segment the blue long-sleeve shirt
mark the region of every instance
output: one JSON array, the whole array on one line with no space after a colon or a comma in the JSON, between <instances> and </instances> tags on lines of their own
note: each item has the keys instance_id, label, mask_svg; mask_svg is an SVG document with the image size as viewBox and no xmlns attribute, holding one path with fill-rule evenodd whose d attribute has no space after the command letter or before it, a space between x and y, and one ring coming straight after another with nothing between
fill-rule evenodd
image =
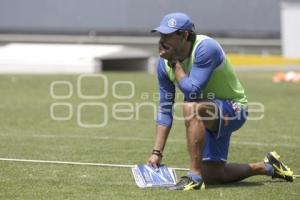
<instances>
[{"instance_id":1,"label":"blue long-sleeve shirt","mask_svg":"<svg viewBox=\"0 0 300 200\"><path fill-rule=\"evenodd\" d=\"M224 59L224 53L221 47L215 40L211 38L207 38L200 43L196 46L194 62L189 73L178 82L178 86L184 95L185 101L195 101L209 80L213 71L220 67ZM157 69L157 73L159 85L160 99L159 106L159 110L157 114L157 123L164 126L171 127L173 119L173 110L172 112L175 96L175 87L174 83L170 80L166 71L164 58L160 58Z\"/></svg>"}]
</instances>

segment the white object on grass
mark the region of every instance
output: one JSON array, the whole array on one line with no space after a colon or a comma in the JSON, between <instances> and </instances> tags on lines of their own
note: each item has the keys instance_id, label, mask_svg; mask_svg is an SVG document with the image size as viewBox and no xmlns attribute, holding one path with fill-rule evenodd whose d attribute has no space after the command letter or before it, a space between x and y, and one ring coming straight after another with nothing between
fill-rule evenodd
<instances>
[{"instance_id":1,"label":"white object on grass","mask_svg":"<svg viewBox=\"0 0 300 200\"><path fill-rule=\"evenodd\" d=\"M149 165L143 164L138 164L140 165L136 165L132 168L132 172L136 183L138 187L142 188L153 187L167 187L174 186L176 183L176 174L174 169L168 168L164 165L162 165L157 169L154 168Z\"/></svg>"}]
</instances>

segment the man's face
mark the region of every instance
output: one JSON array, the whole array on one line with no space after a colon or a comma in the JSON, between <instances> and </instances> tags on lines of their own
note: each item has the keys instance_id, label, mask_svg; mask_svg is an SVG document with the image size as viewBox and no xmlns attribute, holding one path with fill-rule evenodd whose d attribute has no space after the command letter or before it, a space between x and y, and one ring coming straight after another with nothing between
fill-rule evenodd
<instances>
[{"instance_id":1,"label":"man's face","mask_svg":"<svg viewBox=\"0 0 300 200\"><path fill-rule=\"evenodd\" d=\"M183 39L182 35L180 35L176 33L166 34L162 34L161 32L160 36L159 45L159 52L160 56L168 60L171 60L175 53L176 54L180 52L178 52L180 45L181 47Z\"/></svg>"}]
</instances>

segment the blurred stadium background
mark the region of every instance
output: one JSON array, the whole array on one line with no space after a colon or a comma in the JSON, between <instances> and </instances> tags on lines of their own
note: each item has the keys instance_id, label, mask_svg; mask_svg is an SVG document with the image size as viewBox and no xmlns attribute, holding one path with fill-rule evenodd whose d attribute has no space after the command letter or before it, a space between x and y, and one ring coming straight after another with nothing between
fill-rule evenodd
<instances>
[{"instance_id":1,"label":"blurred stadium background","mask_svg":"<svg viewBox=\"0 0 300 200\"><path fill-rule=\"evenodd\" d=\"M252 63L257 66L270 65L276 68L283 65L293 69L299 65L299 51L298 26L295 18L299 17L299 2L291 0L258 0L246 1L226 0L199 1L189 0L184 2L176 0L155 1L125 0L120 1L116 0L106 1L91 0L87 1L79 0L66 0L62 1L56 0L29 0L25 1L11 0L0 0L0 41L2 49L9 48L2 53L6 56L10 52L16 52L10 60L17 59L25 61L18 53L22 54L30 64L36 51L44 54L43 58L48 62L47 57L51 57L51 61L59 56L60 52L55 53L53 44L74 44L68 47L60 45L60 49L65 52L70 47L76 52L70 57L66 54L66 60L74 60L79 63L78 59L85 59L88 63L82 63L87 72L95 72L108 69L113 70L147 70L153 73L155 66L155 58L157 54L157 36L150 34L150 30L157 25L166 13L180 11L188 13L194 22L198 33L207 34L216 38L222 45L227 53L236 55L232 56L233 64L246 66ZM105 48L94 50L85 54L90 48L86 46L84 51L80 51L80 47L84 44L97 45L105 44L112 45L123 45L109 53L105 53ZM51 43L50 47L46 46L40 51L41 46L30 45L24 46L19 44L7 47L8 43ZM68 72L68 68L59 70L52 66L53 72ZM8 66L7 59L0 63L1 69ZM294 57L294 60L281 60L281 54L286 58ZM15 67L22 64L15 61L10 64ZM23 48L31 49L25 56ZM13 69L7 71L15 72L25 67ZM28 71L36 72L35 68L29 68ZM85 71L76 66L79 73ZM240 56L245 55L259 55L252 57ZM63 62L61 56L56 63ZM42 64L33 62L32 65L40 65ZM74 68L69 72L77 72ZM89 68L85 65L95 66ZM70 65L75 64L70 61ZM265 57L261 60L261 56Z\"/></svg>"}]
</instances>

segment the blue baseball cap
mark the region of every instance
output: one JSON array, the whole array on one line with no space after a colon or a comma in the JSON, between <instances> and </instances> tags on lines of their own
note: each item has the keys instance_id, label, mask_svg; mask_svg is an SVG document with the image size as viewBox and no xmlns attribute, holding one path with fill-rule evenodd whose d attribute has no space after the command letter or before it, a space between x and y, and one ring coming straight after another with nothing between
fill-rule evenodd
<instances>
[{"instance_id":1,"label":"blue baseball cap","mask_svg":"<svg viewBox=\"0 0 300 200\"><path fill-rule=\"evenodd\" d=\"M189 17L185 13L177 12L175 13L171 13L166 15L162 20L159 26L152 30L150 31L153 32L157 32L165 34L169 34L175 32L179 30L194 30L194 25Z\"/></svg>"}]
</instances>

